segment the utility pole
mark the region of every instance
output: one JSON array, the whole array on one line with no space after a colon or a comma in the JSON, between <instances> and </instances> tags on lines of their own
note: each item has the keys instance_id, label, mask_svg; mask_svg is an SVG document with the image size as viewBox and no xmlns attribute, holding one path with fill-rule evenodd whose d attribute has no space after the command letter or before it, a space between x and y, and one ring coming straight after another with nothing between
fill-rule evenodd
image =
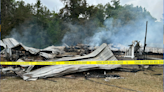
<instances>
[{"instance_id":1,"label":"utility pole","mask_svg":"<svg viewBox=\"0 0 164 92\"><path fill-rule=\"evenodd\" d=\"M146 21L146 30L145 35L144 48L143 52L145 55L145 49L147 44L146 43L147 31L147 27L148 21Z\"/></svg>"},{"instance_id":2,"label":"utility pole","mask_svg":"<svg viewBox=\"0 0 164 92\"><path fill-rule=\"evenodd\" d=\"M142 52L145 52L145 48L147 44L146 43L147 32L147 28L148 20L146 23L146 29L145 36L144 47L144 51Z\"/></svg>"}]
</instances>

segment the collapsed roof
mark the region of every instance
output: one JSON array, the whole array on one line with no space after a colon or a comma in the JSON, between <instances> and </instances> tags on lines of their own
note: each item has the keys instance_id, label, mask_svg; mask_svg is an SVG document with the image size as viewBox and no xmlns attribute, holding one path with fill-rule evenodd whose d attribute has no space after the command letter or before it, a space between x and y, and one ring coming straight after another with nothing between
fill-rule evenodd
<instances>
[{"instance_id":1,"label":"collapsed roof","mask_svg":"<svg viewBox=\"0 0 164 92\"><path fill-rule=\"evenodd\" d=\"M51 77L62 76L62 75L72 73L85 71L89 70L98 69L104 69L108 70L117 68L121 66L122 65L54 65L50 66L46 66L27 73L23 72L19 75L25 80L35 80L39 78ZM55 60L54 59L54 63L56 61L77 61L75 60L84 61L90 61L107 60L111 60L115 61L117 60L115 56L113 54L107 45L108 44L102 44L100 47L91 53L87 55L83 56L76 57L72 58L71 57L67 58L63 58ZM19 74L18 72L17 74Z\"/></svg>"},{"instance_id":2,"label":"collapsed roof","mask_svg":"<svg viewBox=\"0 0 164 92\"><path fill-rule=\"evenodd\" d=\"M38 55L47 58L52 58L47 61L47 62L50 61L54 62L59 61L97 61L104 61L106 60L117 61L116 57L114 55L107 44L103 44L95 50L88 54L86 54L86 53L81 56L80 55L64 57L65 56L58 58L53 58L57 56L54 56L60 54L65 53L63 47L61 47L51 46L44 49L37 49L30 47L25 46L14 39L12 38L8 38L3 40L4 46L5 44L5 49L11 52L6 52L8 53L12 56L18 51L23 51L21 50L28 52L33 55ZM121 65L56 65L46 66L39 68L35 70L34 67L34 65L30 66L24 66L22 65L20 66L27 67L26 69L22 69L22 68L15 70L16 74L23 78L25 80L36 80L39 78L53 77L62 76L62 75L72 73L86 71L96 69L104 69L109 70L121 67ZM20 59L16 62L26 62L22 60ZM89 50L85 48L82 50L80 50L81 51L86 52L84 51ZM79 51L79 49L78 47L78 50L76 51ZM17 50L14 52L12 51ZM51 53L48 52L50 51ZM68 46L67 47L68 49Z\"/></svg>"},{"instance_id":3,"label":"collapsed roof","mask_svg":"<svg viewBox=\"0 0 164 92\"><path fill-rule=\"evenodd\" d=\"M33 55L39 54L37 55L47 58L53 58L54 56L54 54L59 54L64 53L63 51L58 48L57 48L54 46L50 46L44 49L37 49L32 47L28 47L24 45L21 43L20 43L13 38L5 38L7 39L0 40L0 45L6 49L0 52L3 53L9 54L10 55L6 57L12 57L14 53L12 50L14 50L18 52L19 51L24 51L28 52ZM51 53L53 54L48 54Z\"/></svg>"}]
</instances>

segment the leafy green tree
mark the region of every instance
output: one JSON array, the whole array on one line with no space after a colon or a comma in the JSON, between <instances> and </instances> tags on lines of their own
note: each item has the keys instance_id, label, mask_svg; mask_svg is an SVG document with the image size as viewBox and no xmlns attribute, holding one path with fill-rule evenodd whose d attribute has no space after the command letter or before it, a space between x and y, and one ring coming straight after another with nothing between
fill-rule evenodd
<instances>
[{"instance_id":1,"label":"leafy green tree","mask_svg":"<svg viewBox=\"0 0 164 92\"><path fill-rule=\"evenodd\" d=\"M9 35L13 28L15 28L15 27L20 25L22 23L31 18L32 14L31 9L32 11L32 6L29 4L25 5L24 1L17 1L17 2L14 0L2 0L2 12L3 10L2 15L2 38L3 38L8 35ZM20 30L19 32L21 32Z\"/></svg>"},{"instance_id":2,"label":"leafy green tree","mask_svg":"<svg viewBox=\"0 0 164 92\"><path fill-rule=\"evenodd\" d=\"M60 44L63 37L65 33L65 29L64 31L62 27L63 23L62 25L62 20L60 18L57 13L54 12L52 13L53 17L52 15L51 19L48 24L49 24L48 29L47 27L48 39L48 43L50 44L59 45Z\"/></svg>"},{"instance_id":3,"label":"leafy green tree","mask_svg":"<svg viewBox=\"0 0 164 92\"><path fill-rule=\"evenodd\" d=\"M105 18L105 12L104 14L105 9L103 5L101 4L99 4L95 7L90 9L90 8L89 6L90 14L90 19L93 20L97 20L98 24L97 26L102 26Z\"/></svg>"},{"instance_id":4,"label":"leafy green tree","mask_svg":"<svg viewBox=\"0 0 164 92\"><path fill-rule=\"evenodd\" d=\"M114 9L118 9L120 6L120 0L113 0L110 2L113 2L114 8Z\"/></svg>"},{"instance_id":5,"label":"leafy green tree","mask_svg":"<svg viewBox=\"0 0 164 92\"><path fill-rule=\"evenodd\" d=\"M14 14L13 16L15 7L15 1L13 0L2 0L1 3L1 12L2 10L1 15L2 21L1 25L2 25L1 33L2 31L1 35L2 33L2 38L6 37L5 36L10 34L10 30L15 26L15 24L13 20Z\"/></svg>"},{"instance_id":6,"label":"leafy green tree","mask_svg":"<svg viewBox=\"0 0 164 92\"><path fill-rule=\"evenodd\" d=\"M74 21L72 20L77 21L78 21L80 16L81 17L84 19L86 19L90 16L88 16L87 7L88 6L86 2L86 0L60 0L64 2L65 6L65 7L60 10L60 14L61 18L67 21Z\"/></svg>"}]
</instances>

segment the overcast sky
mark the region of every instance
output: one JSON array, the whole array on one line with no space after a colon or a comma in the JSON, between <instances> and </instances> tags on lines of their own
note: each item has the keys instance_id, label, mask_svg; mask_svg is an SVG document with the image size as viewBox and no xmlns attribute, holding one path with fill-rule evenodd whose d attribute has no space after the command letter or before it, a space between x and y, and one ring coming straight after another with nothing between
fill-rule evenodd
<instances>
[{"instance_id":1,"label":"overcast sky","mask_svg":"<svg viewBox=\"0 0 164 92\"><path fill-rule=\"evenodd\" d=\"M146 8L151 14L151 15L159 20L163 18L163 0L120 0L120 4L122 5L129 4L133 4L135 6L141 6ZM41 0L41 3L47 7L51 10L58 11L63 7L64 7L63 3L59 0ZM109 2L111 3L110 1L112 0L86 0L89 5L95 5L100 4L100 3L104 5ZM22 0L25 1L27 3L36 3L36 0ZM19 0L15 0L17 1Z\"/></svg>"}]
</instances>

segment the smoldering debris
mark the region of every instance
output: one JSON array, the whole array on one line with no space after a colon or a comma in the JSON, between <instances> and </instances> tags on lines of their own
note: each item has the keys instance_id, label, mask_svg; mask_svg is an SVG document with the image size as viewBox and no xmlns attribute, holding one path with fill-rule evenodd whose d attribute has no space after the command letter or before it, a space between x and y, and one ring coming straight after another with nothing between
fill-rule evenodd
<instances>
[{"instance_id":1,"label":"smoldering debris","mask_svg":"<svg viewBox=\"0 0 164 92\"><path fill-rule=\"evenodd\" d=\"M50 61L54 62L59 61L104 61L108 60L117 61L119 56L122 56L121 57L126 55L127 51L124 52L126 53L121 52L122 54L120 55L112 54L116 52L114 51L112 51L111 48L112 46L105 43L104 43L100 46L94 47L89 45L83 44L78 44L75 46L68 46L66 43L65 46L48 46L47 48L41 49L37 49L32 47L28 47L19 42L12 38L7 38L0 41L1 43L0 42L1 47L4 47L0 54L1 58L1 61L3 58L3 61L10 61L21 62L32 61L30 62L37 61ZM57 77L62 76L66 74L81 72L90 70L99 69L109 70L114 69L121 67L121 65L56 65L46 66L26 65L10 66L6 66L2 65L2 72L5 73L9 71L12 71L16 73L17 75L25 80L37 80L38 78ZM131 48L137 49L137 50L141 47L137 44L131 47L130 47L128 51L132 51ZM136 57L136 52L132 52L134 57ZM134 59L136 58L131 58Z\"/></svg>"},{"instance_id":2,"label":"smoldering debris","mask_svg":"<svg viewBox=\"0 0 164 92\"><path fill-rule=\"evenodd\" d=\"M28 47L24 45L21 43L20 43L13 38L7 38L2 40L1 41L1 47L5 47L4 48L1 52L1 56L5 58L7 59L5 60L12 60L17 61L15 60L21 59L25 61L30 60L28 61L39 60L44 60L44 59L48 60L57 58L62 57L68 57L78 55L82 56L90 53L96 49L91 47L90 46L81 44L77 44L77 46L50 46L43 49L38 49L30 47Z\"/></svg>"},{"instance_id":3,"label":"smoldering debris","mask_svg":"<svg viewBox=\"0 0 164 92\"><path fill-rule=\"evenodd\" d=\"M92 61L103 60L112 60L117 61L116 57L113 54L108 45L104 43L99 47L98 48L90 47L89 45L79 44L75 45L77 46L58 46L60 47L55 46L51 46L44 49L38 49L26 46L12 38L7 38L0 41L3 42L5 44L4 49L1 53L7 61L24 62L29 61L31 58L31 61L46 61L46 60L55 62L58 61L78 61L76 60L83 61L87 61L94 60ZM96 69L105 69L109 70L117 68L121 66L122 65L60 65L42 66L36 67L33 65L21 65L19 66L15 66L11 69L8 67L3 66L2 72L6 72L10 70L14 71L16 74L25 80L35 80L39 78L43 78L55 76L63 76L61 75L72 73L86 71Z\"/></svg>"}]
</instances>

